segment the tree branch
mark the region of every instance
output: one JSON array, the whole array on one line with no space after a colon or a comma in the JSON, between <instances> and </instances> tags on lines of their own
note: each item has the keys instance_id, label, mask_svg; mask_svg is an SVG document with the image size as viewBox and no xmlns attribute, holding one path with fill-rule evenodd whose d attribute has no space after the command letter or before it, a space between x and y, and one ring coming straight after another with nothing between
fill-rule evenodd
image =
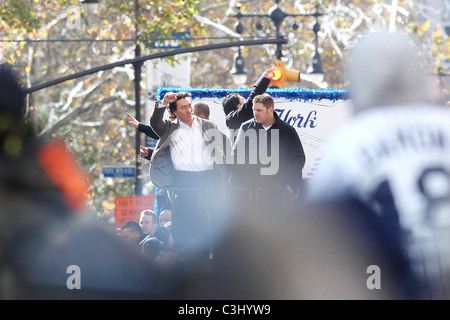
<instances>
[{"instance_id":1,"label":"tree branch","mask_svg":"<svg viewBox=\"0 0 450 320\"><path fill-rule=\"evenodd\" d=\"M38 136L42 136L46 135L49 136L62 127L69 124L81 115L81 114L86 113L98 108L98 107L115 101L122 98L118 96L111 96L113 97L108 97L99 101L95 103L90 104L86 103L63 116L55 122L50 126L43 130Z\"/></svg>"}]
</instances>

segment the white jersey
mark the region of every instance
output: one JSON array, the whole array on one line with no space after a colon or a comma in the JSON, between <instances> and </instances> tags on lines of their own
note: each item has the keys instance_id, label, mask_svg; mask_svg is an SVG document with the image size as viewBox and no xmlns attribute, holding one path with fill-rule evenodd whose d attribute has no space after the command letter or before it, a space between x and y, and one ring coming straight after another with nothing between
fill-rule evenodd
<instances>
[{"instance_id":1,"label":"white jersey","mask_svg":"<svg viewBox=\"0 0 450 320\"><path fill-rule=\"evenodd\" d=\"M450 109L445 107L416 105L411 107L382 107L365 111L354 117L332 138L316 173L310 183L307 197L311 200L337 200L350 197L360 200L367 204L381 216L388 211L395 213L398 217L400 226L406 234L405 245L413 269L431 285L433 294L430 298L450 298L450 245Z\"/></svg>"}]
</instances>

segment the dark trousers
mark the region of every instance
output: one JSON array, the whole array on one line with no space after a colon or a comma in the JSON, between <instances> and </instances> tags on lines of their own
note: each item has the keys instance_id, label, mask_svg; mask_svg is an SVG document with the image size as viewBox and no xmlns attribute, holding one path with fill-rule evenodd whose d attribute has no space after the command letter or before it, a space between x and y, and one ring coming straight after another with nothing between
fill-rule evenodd
<instances>
[{"instance_id":1,"label":"dark trousers","mask_svg":"<svg viewBox=\"0 0 450 320\"><path fill-rule=\"evenodd\" d=\"M216 217L221 214L221 209L220 204L223 195L221 187L222 185L219 172L215 170L194 172L186 171L176 171L174 187L170 189L171 195L172 217L172 233L175 248L183 251L189 253L204 257L212 255L212 242L211 237L213 236Z\"/></svg>"}]
</instances>

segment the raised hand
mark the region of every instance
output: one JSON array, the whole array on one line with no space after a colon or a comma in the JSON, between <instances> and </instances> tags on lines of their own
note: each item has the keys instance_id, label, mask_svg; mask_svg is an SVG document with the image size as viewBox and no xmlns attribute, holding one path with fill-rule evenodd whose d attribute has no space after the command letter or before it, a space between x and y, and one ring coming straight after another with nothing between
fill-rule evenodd
<instances>
[{"instance_id":1,"label":"raised hand","mask_svg":"<svg viewBox=\"0 0 450 320\"><path fill-rule=\"evenodd\" d=\"M172 92L167 92L164 96L162 103L164 105L168 105L168 104L173 102L177 100L177 96L176 93Z\"/></svg>"},{"instance_id":2,"label":"raised hand","mask_svg":"<svg viewBox=\"0 0 450 320\"><path fill-rule=\"evenodd\" d=\"M131 114L127 113L126 114L128 117L130 121L128 122L131 124L136 128L138 128L139 124L139 123Z\"/></svg>"}]
</instances>

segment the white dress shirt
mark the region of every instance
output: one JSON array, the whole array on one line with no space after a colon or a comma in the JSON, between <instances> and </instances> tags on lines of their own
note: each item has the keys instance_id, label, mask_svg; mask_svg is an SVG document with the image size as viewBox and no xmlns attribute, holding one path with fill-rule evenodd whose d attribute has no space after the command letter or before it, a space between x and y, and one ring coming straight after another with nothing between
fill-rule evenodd
<instances>
[{"instance_id":1,"label":"white dress shirt","mask_svg":"<svg viewBox=\"0 0 450 320\"><path fill-rule=\"evenodd\" d=\"M205 141L203 139L203 135L201 125L198 119L195 117L191 128L180 120L179 124L179 128L173 133L170 147L171 149L171 155L172 161L176 170L189 171L199 171L212 170L213 166L214 160L210 154L208 154Z\"/></svg>"}]
</instances>

